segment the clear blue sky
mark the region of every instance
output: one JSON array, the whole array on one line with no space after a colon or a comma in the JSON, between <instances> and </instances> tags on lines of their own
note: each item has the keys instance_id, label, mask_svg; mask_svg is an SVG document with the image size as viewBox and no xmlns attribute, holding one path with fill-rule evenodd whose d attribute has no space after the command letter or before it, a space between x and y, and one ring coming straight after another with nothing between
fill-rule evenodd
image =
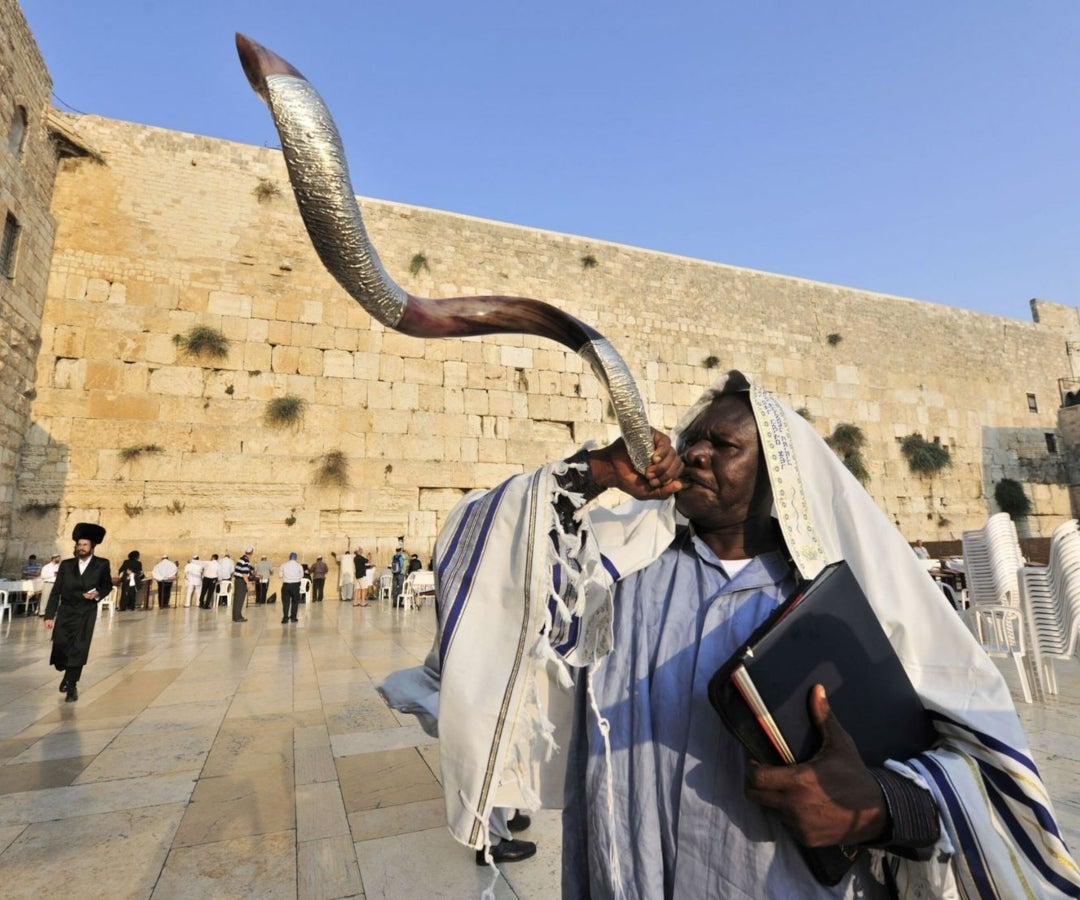
<instances>
[{"instance_id":1,"label":"clear blue sky","mask_svg":"<svg viewBox=\"0 0 1080 900\"><path fill-rule=\"evenodd\" d=\"M361 194L1026 319L1030 297L1080 305L1080 8L1076 0L910 0L904 3L695 0L660 3L549 0L539 3L402 0L21 0L52 76L58 107L259 145L278 144L268 112L248 87L234 51L233 32L240 30L287 58L319 88L341 128L356 191Z\"/></svg>"}]
</instances>

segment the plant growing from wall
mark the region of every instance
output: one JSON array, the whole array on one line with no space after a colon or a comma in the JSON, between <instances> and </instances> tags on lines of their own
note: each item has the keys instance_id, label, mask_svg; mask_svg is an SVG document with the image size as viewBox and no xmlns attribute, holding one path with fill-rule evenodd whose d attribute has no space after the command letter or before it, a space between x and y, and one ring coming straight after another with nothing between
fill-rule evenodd
<instances>
[{"instance_id":1,"label":"plant growing from wall","mask_svg":"<svg viewBox=\"0 0 1080 900\"><path fill-rule=\"evenodd\" d=\"M326 453L319 458L318 467L315 478L316 485L324 486L331 486L344 487L348 485L348 463L343 451L334 450Z\"/></svg>"},{"instance_id":2,"label":"plant growing from wall","mask_svg":"<svg viewBox=\"0 0 1080 900\"><path fill-rule=\"evenodd\" d=\"M290 513L290 515L285 518L284 523L287 527L291 527L295 524L297 520L295 514L295 508L293 508Z\"/></svg>"},{"instance_id":3,"label":"plant growing from wall","mask_svg":"<svg viewBox=\"0 0 1080 900\"><path fill-rule=\"evenodd\" d=\"M421 270L430 271L427 258L425 254L421 252L415 253L410 261L409 268L410 272L413 276L417 276Z\"/></svg>"},{"instance_id":4,"label":"plant growing from wall","mask_svg":"<svg viewBox=\"0 0 1080 900\"><path fill-rule=\"evenodd\" d=\"M835 346L840 343L844 339L840 333L831 333L827 335L827 341L830 346Z\"/></svg>"},{"instance_id":5,"label":"plant growing from wall","mask_svg":"<svg viewBox=\"0 0 1080 900\"><path fill-rule=\"evenodd\" d=\"M281 192L277 184L269 179L260 176L258 183L252 191L259 203L265 203L280 195Z\"/></svg>"},{"instance_id":6,"label":"plant growing from wall","mask_svg":"<svg viewBox=\"0 0 1080 900\"><path fill-rule=\"evenodd\" d=\"M173 515L182 514L185 509L185 504L179 500L174 498L174 499L170 504L165 507L166 512Z\"/></svg>"},{"instance_id":7,"label":"plant growing from wall","mask_svg":"<svg viewBox=\"0 0 1080 900\"><path fill-rule=\"evenodd\" d=\"M133 518L141 515L143 511L143 507L138 504L133 504L125 503L123 506L124 511L129 517Z\"/></svg>"},{"instance_id":8,"label":"plant growing from wall","mask_svg":"<svg viewBox=\"0 0 1080 900\"><path fill-rule=\"evenodd\" d=\"M35 516L39 518L43 517L50 512L55 511L59 509L59 503L55 502L49 503L33 501L27 503L20 507L20 512L26 514Z\"/></svg>"},{"instance_id":9,"label":"plant growing from wall","mask_svg":"<svg viewBox=\"0 0 1080 900\"><path fill-rule=\"evenodd\" d=\"M866 483L870 476L862 453L862 449L866 443L865 435L858 426L850 423L840 423L834 429L831 435L825 438L825 442L830 446L853 476L862 483Z\"/></svg>"},{"instance_id":10,"label":"plant growing from wall","mask_svg":"<svg viewBox=\"0 0 1080 900\"><path fill-rule=\"evenodd\" d=\"M123 462L130 462L138 458L143 454L159 454L164 452L164 448L159 445L153 444L145 444L126 447L122 448L119 452L119 456Z\"/></svg>"},{"instance_id":11,"label":"plant growing from wall","mask_svg":"<svg viewBox=\"0 0 1080 900\"><path fill-rule=\"evenodd\" d=\"M581 262L583 269L591 269L597 267L598 262L595 256L591 254L586 254L581 257Z\"/></svg>"},{"instance_id":12,"label":"plant growing from wall","mask_svg":"<svg viewBox=\"0 0 1080 900\"><path fill-rule=\"evenodd\" d=\"M795 412L801 417L808 422L813 422L814 418L813 416L807 407L803 406L796 409Z\"/></svg>"},{"instance_id":13,"label":"plant growing from wall","mask_svg":"<svg viewBox=\"0 0 1080 900\"><path fill-rule=\"evenodd\" d=\"M902 438L900 450L907 461L912 473L919 475L932 475L951 465L951 457L948 449L938 443L925 440L920 434L914 433Z\"/></svg>"},{"instance_id":14,"label":"plant growing from wall","mask_svg":"<svg viewBox=\"0 0 1080 900\"><path fill-rule=\"evenodd\" d=\"M293 395L286 395L282 397L273 398L269 401L264 412L264 419L268 425L278 427L288 425L297 425L303 418L306 404L303 398Z\"/></svg>"},{"instance_id":15,"label":"plant growing from wall","mask_svg":"<svg viewBox=\"0 0 1080 900\"><path fill-rule=\"evenodd\" d=\"M1013 518L1023 517L1030 514L1032 507L1031 501L1024 492L1023 487L1018 481L1010 478L1003 478L995 485L994 494L995 502L1001 511L1006 513Z\"/></svg>"},{"instance_id":16,"label":"plant growing from wall","mask_svg":"<svg viewBox=\"0 0 1080 900\"><path fill-rule=\"evenodd\" d=\"M172 341L185 353L196 356L203 356L219 359L227 358L230 344L229 339L221 332L209 326L198 325L193 327L185 335L175 334Z\"/></svg>"},{"instance_id":17,"label":"plant growing from wall","mask_svg":"<svg viewBox=\"0 0 1080 900\"><path fill-rule=\"evenodd\" d=\"M718 357L714 355L709 355L703 359L702 363L703 367L709 370L716 368L719 364L720 361Z\"/></svg>"}]
</instances>

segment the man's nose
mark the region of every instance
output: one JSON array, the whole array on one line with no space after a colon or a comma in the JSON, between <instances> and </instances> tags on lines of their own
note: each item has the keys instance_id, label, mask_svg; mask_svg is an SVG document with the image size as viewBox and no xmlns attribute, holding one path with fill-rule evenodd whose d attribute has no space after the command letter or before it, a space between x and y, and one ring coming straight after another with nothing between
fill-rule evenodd
<instances>
[{"instance_id":1,"label":"man's nose","mask_svg":"<svg viewBox=\"0 0 1080 900\"><path fill-rule=\"evenodd\" d=\"M682 455L682 459L685 465L690 466L702 466L708 458L712 445L708 440L703 439L692 443L685 449Z\"/></svg>"}]
</instances>

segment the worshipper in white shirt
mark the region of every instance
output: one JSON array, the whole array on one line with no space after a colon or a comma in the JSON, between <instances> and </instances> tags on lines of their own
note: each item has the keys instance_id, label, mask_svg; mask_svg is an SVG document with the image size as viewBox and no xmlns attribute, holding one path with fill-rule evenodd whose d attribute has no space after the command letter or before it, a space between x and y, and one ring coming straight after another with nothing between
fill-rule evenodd
<instances>
[{"instance_id":1,"label":"worshipper in white shirt","mask_svg":"<svg viewBox=\"0 0 1080 900\"><path fill-rule=\"evenodd\" d=\"M297 560L297 552L291 552L287 561L280 566L279 573L282 583L283 618L280 623L296 622L300 598L300 582L305 576L303 567Z\"/></svg>"},{"instance_id":2,"label":"worshipper in white shirt","mask_svg":"<svg viewBox=\"0 0 1080 900\"><path fill-rule=\"evenodd\" d=\"M198 555L194 555L184 567L185 589L184 606L189 608L193 599L198 599L200 590L202 585L202 575L203 565Z\"/></svg>"},{"instance_id":3,"label":"worshipper in white shirt","mask_svg":"<svg viewBox=\"0 0 1080 900\"><path fill-rule=\"evenodd\" d=\"M199 608L208 609L212 608L220 573L220 564L217 554L212 554L211 559L205 562L202 568L202 585L199 600Z\"/></svg>"},{"instance_id":4,"label":"worshipper in white shirt","mask_svg":"<svg viewBox=\"0 0 1080 900\"><path fill-rule=\"evenodd\" d=\"M152 569L151 576L157 585L159 609L169 608L172 589L178 574L178 566L167 555L162 556L160 560Z\"/></svg>"},{"instance_id":5,"label":"worshipper in white shirt","mask_svg":"<svg viewBox=\"0 0 1080 900\"><path fill-rule=\"evenodd\" d=\"M805 419L732 372L692 408L679 427L677 455L662 434L645 477L634 472L622 441L510 479L492 491L467 497L450 515L435 548L440 624L426 669L382 685L395 707L415 711L437 704L444 791L450 831L469 847L484 847L495 801L535 808L544 783L534 778L556 743L566 764L563 851L563 897L999 897L1080 895L1080 873L1063 842L1003 678L941 596L905 541ZM817 687L808 698L808 710L823 739L816 757L794 767L750 764L707 700L711 676L777 606L829 563L848 561L937 730L934 745L916 757L869 770ZM815 881L799 848L837 846L850 852L851 869L833 886ZM575 681L572 734L554 734L538 686L553 680L552 693ZM587 503L610 486L636 497L614 511Z\"/></svg>"}]
</instances>

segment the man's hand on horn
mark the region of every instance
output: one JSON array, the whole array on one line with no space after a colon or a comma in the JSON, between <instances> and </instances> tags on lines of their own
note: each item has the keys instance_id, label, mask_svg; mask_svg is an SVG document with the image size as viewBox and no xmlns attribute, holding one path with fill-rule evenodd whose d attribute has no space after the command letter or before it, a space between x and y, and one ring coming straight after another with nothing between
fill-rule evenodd
<instances>
[{"instance_id":1,"label":"man's hand on horn","mask_svg":"<svg viewBox=\"0 0 1080 900\"><path fill-rule=\"evenodd\" d=\"M683 485L678 479L682 472L683 464L667 435L652 428L654 448L650 464L643 475L636 471L629 457L625 443L621 438L608 446L588 453L592 478L603 488L617 488L637 499L666 499L682 489Z\"/></svg>"}]
</instances>

